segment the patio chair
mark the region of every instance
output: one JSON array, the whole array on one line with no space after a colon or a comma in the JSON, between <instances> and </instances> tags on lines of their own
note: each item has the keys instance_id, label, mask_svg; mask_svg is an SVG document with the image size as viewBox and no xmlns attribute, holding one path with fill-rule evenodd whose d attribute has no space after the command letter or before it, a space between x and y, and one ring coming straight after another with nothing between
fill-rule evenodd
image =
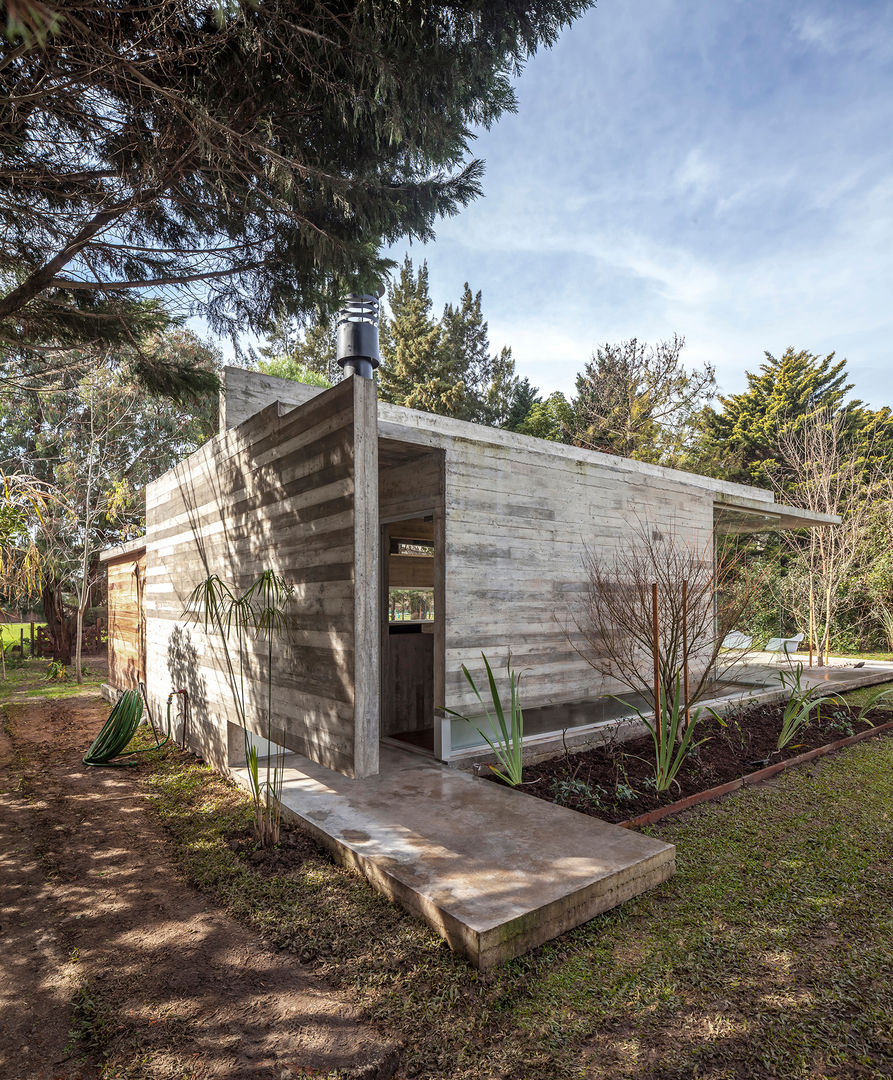
<instances>
[{"instance_id":1,"label":"patio chair","mask_svg":"<svg viewBox=\"0 0 893 1080\"><path fill-rule=\"evenodd\" d=\"M800 644L804 639L804 633L799 634L789 638L779 637L770 639L763 648L764 652L774 653L778 654L779 660L783 658L790 664L790 656L796 653Z\"/></svg>"},{"instance_id":2,"label":"patio chair","mask_svg":"<svg viewBox=\"0 0 893 1080\"><path fill-rule=\"evenodd\" d=\"M726 650L748 650L752 648L753 642L752 636L737 631L733 631L726 635L721 644L721 649Z\"/></svg>"}]
</instances>

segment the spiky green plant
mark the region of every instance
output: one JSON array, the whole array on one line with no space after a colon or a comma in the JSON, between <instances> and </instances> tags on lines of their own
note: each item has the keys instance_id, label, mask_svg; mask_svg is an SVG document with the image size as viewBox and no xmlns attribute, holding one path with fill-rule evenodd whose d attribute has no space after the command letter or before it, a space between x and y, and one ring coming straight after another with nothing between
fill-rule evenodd
<instances>
[{"instance_id":1,"label":"spiky green plant","mask_svg":"<svg viewBox=\"0 0 893 1080\"><path fill-rule=\"evenodd\" d=\"M798 663L792 672L778 672L781 682L788 696L783 708L782 724L777 743L777 750L781 751L789 745L802 729L807 727L814 711L823 703L840 703L840 699L833 695L820 695L815 687L802 687L803 667L802 661Z\"/></svg>"},{"instance_id":2,"label":"spiky green plant","mask_svg":"<svg viewBox=\"0 0 893 1080\"><path fill-rule=\"evenodd\" d=\"M676 776L689 753L697 746L705 742L706 738L692 742L701 714L701 709L691 711L687 724L685 715L686 711L682 699L681 681L677 673L672 701L668 700L663 686L658 689L658 702L653 719L628 702L620 698L614 698L626 707L631 707L650 733L654 748L654 785L657 792L666 791L676 780Z\"/></svg>"},{"instance_id":3,"label":"spiky green plant","mask_svg":"<svg viewBox=\"0 0 893 1080\"><path fill-rule=\"evenodd\" d=\"M483 730L476 721L451 709L443 710L448 714L464 720L477 730L492 750L497 759L498 765L488 765L492 772L512 787L522 782L523 715L520 702L520 675L512 669L510 656L506 666L510 684L509 716L508 720L494 676L486 655L481 653L486 671L492 710L486 705L468 668L463 663L462 671L483 709L488 721L488 731Z\"/></svg>"},{"instance_id":4,"label":"spiky green plant","mask_svg":"<svg viewBox=\"0 0 893 1080\"><path fill-rule=\"evenodd\" d=\"M887 688L883 687L869 694L863 702L859 711L854 719L856 723L863 722L872 727L874 726L871 721L867 718L867 714L884 698L893 694L893 688Z\"/></svg>"},{"instance_id":5,"label":"spiky green plant","mask_svg":"<svg viewBox=\"0 0 893 1080\"><path fill-rule=\"evenodd\" d=\"M255 638L267 642L267 714L266 735L268 747L274 745L272 735L272 693L273 641L287 631L286 607L293 594L292 588L281 576L270 570L265 570L255 581L242 597L250 614ZM265 827L270 831L272 844L278 843L280 831L281 811L281 794L284 775L284 752L277 743L276 762L271 772L271 756L268 751L266 762L266 776L264 786L265 810Z\"/></svg>"}]
</instances>

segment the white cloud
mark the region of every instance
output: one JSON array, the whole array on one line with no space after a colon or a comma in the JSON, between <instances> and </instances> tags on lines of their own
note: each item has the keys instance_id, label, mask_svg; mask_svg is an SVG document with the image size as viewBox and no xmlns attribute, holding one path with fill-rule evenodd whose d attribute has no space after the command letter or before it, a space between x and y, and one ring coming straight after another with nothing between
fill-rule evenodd
<instances>
[{"instance_id":1,"label":"white cloud","mask_svg":"<svg viewBox=\"0 0 893 1080\"><path fill-rule=\"evenodd\" d=\"M888 57L893 51L893 33L890 26L891 4L877 5L878 11L858 10L855 4L850 3L844 6L845 16L812 10L795 14L791 20L791 27L796 38L804 44L828 55L848 53L853 54L875 54Z\"/></svg>"},{"instance_id":2,"label":"white cloud","mask_svg":"<svg viewBox=\"0 0 893 1080\"><path fill-rule=\"evenodd\" d=\"M694 0L686 5L629 0L602 5L565 33L557 50L540 52L520 81L520 112L481 137L478 149L487 160L486 197L454 220L440 223L438 243L414 255L428 257L438 305L452 298L465 279L482 291L493 346L512 345L520 370L545 390L572 389L574 375L598 343L636 336L649 340L683 333L688 363L715 362L724 389L738 390L767 349L778 352L789 345L848 356L862 397L893 400L893 365L885 375L893 332L893 147L885 135L893 124L893 77L886 59L893 53L893 4L827 5L811 0L792 17L791 6L764 2L717 5L714 0Z\"/></svg>"},{"instance_id":3,"label":"white cloud","mask_svg":"<svg viewBox=\"0 0 893 1080\"><path fill-rule=\"evenodd\" d=\"M700 199L713 194L722 172L716 164L708 159L702 147L694 147L689 150L675 176L675 189L684 197Z\"/></svg>"},{"instance_id":4,"label":"white cloud","mask_svg":"<svg viewBox=\"0 0 893 1080\"><path fill-rule=\"evenodd\" d=\"M811 11L795 16L792 20L792 24L795 35L803 42L808 45L815 46L829 53L836 52L841 45L842 37L838 24L828 16L823 16Z\"/></svg>"}]
</instances>

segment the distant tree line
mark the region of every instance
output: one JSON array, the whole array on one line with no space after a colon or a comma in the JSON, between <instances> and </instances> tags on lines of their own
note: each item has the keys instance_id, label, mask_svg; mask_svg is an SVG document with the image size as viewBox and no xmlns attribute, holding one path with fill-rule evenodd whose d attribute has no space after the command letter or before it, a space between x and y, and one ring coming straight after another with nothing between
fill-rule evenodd
<instances>
[{"instance_id":1,"label":"distant tree line","mask_svg":"<svg viewBox=\"0 0 893 1080\"><path fill-rule=\"evenodd\" d=\"M893 651L893 421L889 408L871 409L853 395L845 360L788 347L779 357L767 352L756 371L746 373L747 388L736 394L718 394L713 365L686 366L682 336L650 344L635 339L599 345L577 375L574 395L544 394L527 379L517 375L510 348L491 350L481 296L466 283L461 298L434 317L426 264L416 270L408 257L388 290L381 330L382 364L378 377L383 400L607 453L776 490L780 500L816 512L842 515L846 524L833 530L758 535L749 540L749 575L757 573L762 585L750 593L742 627L760 638L812 628L817 651L875 648ZM261 365L269 373L328 385L342 377L335 360L333 323L319 319L300 331L275 327Z\"/></svg>"},{"instance_id":2,"label":"distant tree line","mask_svg":"<svg viewBox=\"0 0 893 1080\"><path fill-rule=\"evenodd\" d=\"M517 374L510 347L491 348L481 293L466 283L459 298L435 314L426 264L417 267L407 258L392 279L383 308L379 391L385 401L606 453L775 489L781 501L846 518L847 528L780 535L771 532L748 539L751 564L762 568L760 589L750 598L742 627L761 637L814 627L817 648L893 650L893 418L889 409L871 409L854 395L845 360L790 348L778 357L767 352L739 394L718 395L712 365L687 366L680 335L650 345L635 339L600 345L580 368L572 395L545 394ZM58 626L58 654L67 659L99 578L98 550L143 529L142 488L202 443L215 429L215 396L207 389L184 401L182 388L147 393L138 368L146 356L160 357L160 370L191 369L215 378L221 361L211 348L158 312L133 346L99 344L72 351L53 373L27 350L7 351L0 407L0 465L9 491L24 492L0 506L0 606L28 605L39 598ZM260 362L265 371L326 386L342 377L335 359L333 319L325 314L300 328L287 316L272 325ZM44 498L37 517L29 490Z\"/></svg>"}]
</instances>

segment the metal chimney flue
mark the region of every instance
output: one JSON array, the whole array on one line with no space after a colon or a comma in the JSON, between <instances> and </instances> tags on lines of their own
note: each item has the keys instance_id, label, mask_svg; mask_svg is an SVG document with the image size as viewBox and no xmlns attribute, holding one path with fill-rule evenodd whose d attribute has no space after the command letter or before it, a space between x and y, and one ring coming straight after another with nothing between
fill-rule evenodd
<instances>
[{"instance_id":1,"label":"metal chimney flue","mask_svg":"<svg viewBox=\"0 0 893 1080\"><path fill-rule=\"evenodd\" d=\"M346 297L344 305L338 316L336 324L336 357L346 376L353 374L365 378L372 378L373 372L380 364L379 347L379 298L370 294L351 294Z\"/></svg>"}]
</instances>

